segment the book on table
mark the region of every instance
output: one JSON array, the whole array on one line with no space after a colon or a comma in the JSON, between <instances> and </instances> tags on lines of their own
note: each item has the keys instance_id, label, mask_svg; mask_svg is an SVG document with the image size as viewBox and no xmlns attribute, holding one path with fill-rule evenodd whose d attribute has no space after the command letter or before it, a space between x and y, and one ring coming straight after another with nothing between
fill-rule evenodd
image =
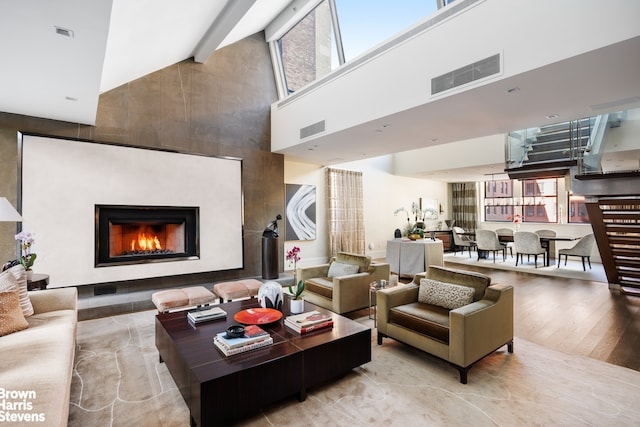
<instances>
[{"instance_id":1,"label":"book on table","mask_svg":"<svg viewBox=\"0 0 640 427\"><path fill-rule=\"evenodd\" d=\"M222 308L218 307L211 307L207 306L191 310L188 311L187 316L188 320L193 323L198 323L210 320L213 320L221 318L226 317L227 313Z\"/></svg>"},{"instance_id":2,"label":"book on table","mask_svg":"<svg viewBox=\"0 0 640 427\"><path fill-rule=\"evenodd\" d=\"M305 327L301 327L294 325L285 322L286 326L292 329L301 334L306 334L315 331L326 329L331 329L333 326L333 320L329 320L327 321L315 324Z\"/></svg>"},{"instance_id":3,"label":"book on table","mask_svg":"<svg viewBox=\"0 0 640 427\"><path fill-rule=\"evenodd\" d=\"M216 336L214 339L214 343L219 350L226 356L230 356L265 347L273 344L273 339L271 336L263 337L260 340L249 343L239 347L229 348Z\"/></svg>"},{"instance_id":4,"label":"book on table","mask_svg":"<svg viewBox=\"0 0 640 427\"><path fill-rule=\"evenodd\" d=\"M288 316L285 320L285 325L302 334L322 329L327 329L333 327L333 320L331 315L321 313L317 311L312 311L296 315Z\"/></svg>"},{"instance_id":5,"label":"book on table","mask_svg":"<svg viewBox=\"0 0 640 427\"><path fill-rule=\"evenodd\" d=\"M316 310L312 311L299 314L287 316L285 319L285 321L293 325L297 325L300 327L307 327L316 324L325 322L331 320L332 318L330 315L321 313Z\"/></svg>"},{"instance_id":6,"label":"book on table","mask_svg":"<svg viewBox=\"0 0 640 427\"><path fill-rule=\"evenodd\" d=\"M218 341L229 349L234 349L258 342L270 339L271 338L269 334L257 325L249 325L245 327L245 333L243 337L233 338L228 337L226 332L219 332L213 339Z\"/></svg>"}]
</instances>

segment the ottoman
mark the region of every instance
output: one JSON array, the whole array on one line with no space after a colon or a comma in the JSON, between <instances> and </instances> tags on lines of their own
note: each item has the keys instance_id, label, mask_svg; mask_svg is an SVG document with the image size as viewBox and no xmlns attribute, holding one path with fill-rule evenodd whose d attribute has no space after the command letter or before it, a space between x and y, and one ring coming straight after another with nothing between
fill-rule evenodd
<instances>
[{"instance_id":1,"label":"ottoman","mask_svg":"<svg viewBox=\"0 0 640 427\"><path fill-rule=\"evenodd\" d=\"M259 290L262 283L261 281L254 279L244 279L242 280L218 283L213 286L213 291L219 298L221 303L225 301L229 302L234 299L252 297L257 296Z\"/></svg>"},{"instance_id":2,"label":"ottoman","mask_svg":"<svg viewBox=\"0 0 640 427\"><path fill-rule=\"evenodd\" d=\"M192 307L205 306L215 302L215 296L209 290L202 286L195 286L183 288L159 291L152 294L152 301L160 313L164 312L173 311L179 309L184 309Z\"/></svg>"}]
</instances>

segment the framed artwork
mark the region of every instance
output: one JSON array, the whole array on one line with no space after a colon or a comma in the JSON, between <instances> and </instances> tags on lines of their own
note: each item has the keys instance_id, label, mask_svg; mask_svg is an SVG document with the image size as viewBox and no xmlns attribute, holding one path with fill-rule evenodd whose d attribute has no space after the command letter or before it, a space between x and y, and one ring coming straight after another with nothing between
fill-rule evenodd
<instances>
[{"instance_id":1,"label":"framed artwork","mask_svg":"<svg viewBox=\"0 0 640 427\"><path fill-rule=\"evenodd\" d=\"M286 206L286 213L285 217L286 221L285 236L285 241L302 240L315 240L316 232L316 189L314 185L285 184Z\"/></svg>"}]
</instances>

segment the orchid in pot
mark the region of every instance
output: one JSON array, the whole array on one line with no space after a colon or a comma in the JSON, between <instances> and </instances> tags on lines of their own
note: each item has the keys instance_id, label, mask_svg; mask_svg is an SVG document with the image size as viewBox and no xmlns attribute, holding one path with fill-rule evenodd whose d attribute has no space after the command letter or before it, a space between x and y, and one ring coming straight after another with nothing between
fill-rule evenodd
<instances>
[{"instance_id":1,"label":"orchid in pot","mask_svg":"<svg viewBox=\"0 0 640 427\"><path fill-rule=\"evenodd\" d=\"M289 266L293 263L294 275L293 285L288 286L288 290L292 297L291 304L291 313L299 313L303 312L304 308L304 302L302 298L302 294L304 290L304 281L300 280L296 283L297 263L300 259L300 247L294 246L291 250L287 251L286 260L289 261Z\"/></svg>"},{"instance_id":2,"label":"orchid in pot","mask_svg":"<svg viewBox=\"0 0 640 427\"><path fill-rule=\"evenodd\" d=\"M20 241L21 245L21 255L19 259L20 263L27 272L32 271L31 268L36 260L37 254L32 252L32 246L34 245L35 241L34 237L35 233L25 231L21 231L21 232L15 235L15 240Z\"/></svg>"}]
</instances>

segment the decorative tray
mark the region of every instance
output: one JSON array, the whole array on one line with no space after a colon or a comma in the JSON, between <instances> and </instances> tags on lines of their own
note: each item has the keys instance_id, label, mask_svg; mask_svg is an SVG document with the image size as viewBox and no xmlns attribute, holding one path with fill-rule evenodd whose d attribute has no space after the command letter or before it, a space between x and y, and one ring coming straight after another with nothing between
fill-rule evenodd
<instances>
[{"instance_id":1,"label":"decorative tray","mask_svg":"<svg viewBox=\"0 0 640 427\"><path fill-rule=\"evenodd\" d=\"M234 315L234 320L240 323L248 325L255 324L267 324L275 322L281 319L283 315L282 312L272 308L251 308L240 311Z\"/></svg>"}]
</instances>

